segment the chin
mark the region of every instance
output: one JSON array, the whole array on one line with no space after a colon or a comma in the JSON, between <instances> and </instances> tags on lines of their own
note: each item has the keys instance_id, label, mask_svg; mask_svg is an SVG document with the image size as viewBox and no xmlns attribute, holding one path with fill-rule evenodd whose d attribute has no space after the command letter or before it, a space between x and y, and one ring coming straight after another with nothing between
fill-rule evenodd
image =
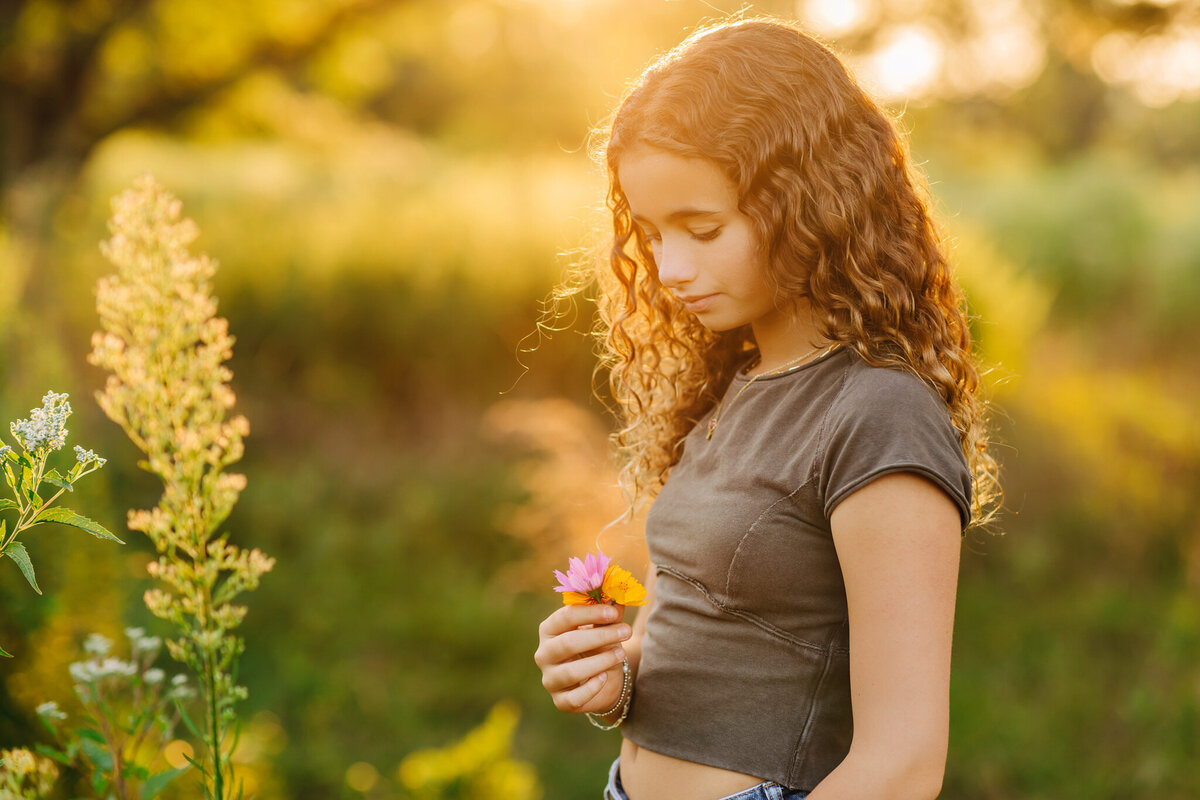
<instances>
[{"instance_id":1,"label":"chin","mask_svg":"<svg viewBox=\"0 0 1200 800\"><path fill-rule=\"evenodd\" d=\"M713 333L722 333L743 327L749 323L741 320L730 320L729 318L716 315L700 314L695 314L694 316L700 324Z\"/></svg>"}]
</instances>

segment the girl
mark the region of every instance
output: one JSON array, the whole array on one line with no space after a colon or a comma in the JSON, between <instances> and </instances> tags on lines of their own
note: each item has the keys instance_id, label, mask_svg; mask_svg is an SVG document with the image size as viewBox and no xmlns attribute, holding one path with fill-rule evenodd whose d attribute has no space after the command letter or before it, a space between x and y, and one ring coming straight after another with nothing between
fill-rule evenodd
<instances>
[{"instance_id":1,"label":"girl","mask_svg":"<svg viewBox=\"0 0 1200 800\"><path fill-rule=\"evenodd\" d=\"M831 52L787 22L759 19L724 24L698 33L647 69L618 107L604 146L614 233L600 301L612 386L625 423L615 437L635 504L655 498L646 520L650 601L630 627L621 607L563 606L543 621L535 660L558 709L586 713L602 728L620 725L625 738L604 797L627 800L935 798L941 788L947 747L950 649L961 531L994 499L997 467L987 451L964 304L900 135Z\"/></svg>"}]
</instances>

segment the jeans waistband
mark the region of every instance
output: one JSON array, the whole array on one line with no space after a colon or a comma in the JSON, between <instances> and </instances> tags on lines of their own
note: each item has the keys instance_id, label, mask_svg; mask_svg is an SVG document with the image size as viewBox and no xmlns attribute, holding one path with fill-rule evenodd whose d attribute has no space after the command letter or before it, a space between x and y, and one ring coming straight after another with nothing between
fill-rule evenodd
<instances>
[{"instance_id":1,"label":"jeans waistband","mask_svg":"<svg viewBox=\"0 0 1200 800\"><path fill-rule=\"evenodd\" d=\"M728 796L720 800L804 800L807 796L808 792L801 790L789 790L776 783L767 781L745 790ZM629 800L620 781L619 769L620 759L618 758L612 764L603 796L605 800Z\"/></svg>"}]
</instances>

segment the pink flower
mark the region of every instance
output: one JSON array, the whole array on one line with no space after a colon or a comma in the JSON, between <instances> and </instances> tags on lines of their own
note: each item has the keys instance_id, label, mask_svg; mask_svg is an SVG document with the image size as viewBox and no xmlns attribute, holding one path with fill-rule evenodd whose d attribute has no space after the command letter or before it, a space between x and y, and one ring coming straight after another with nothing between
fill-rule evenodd
<instances>
[{"instance_id":1,"label":"pink flower","mask_svg":"<svg viewBox=\"0 0 1200 800\"><path fill-rule=\"evenodd\" d=\"M555 587L555 591L580 593L585 595L602 588L604 576L608 568L611 559L600 551L599 555L587 554L584 560L574 557L569 558L569 568L566 574L555 569L554 574L561 585Z\"/></svg>"}]
</instances>

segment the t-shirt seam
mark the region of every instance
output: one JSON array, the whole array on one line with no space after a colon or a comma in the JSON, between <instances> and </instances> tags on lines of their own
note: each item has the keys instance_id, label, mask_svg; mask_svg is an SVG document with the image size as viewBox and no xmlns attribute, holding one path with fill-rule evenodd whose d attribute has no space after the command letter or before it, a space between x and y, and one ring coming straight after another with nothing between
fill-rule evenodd
<instances>
[{"instance_id":1,"label":"t-shirt seam","mask_svg":"<svg viewBox=\"0 0 1200 800\"><path fill-rule=\"evenodd\" d=\"M727 572L726 579L725 591L728 596L734 596L732 584L735 566L744 545L764 518L779 505L794 499L795 495L811 482L812 478L811 473L800 485L789 493L778 498L765 509L760 514L741 537L730 561L730 565Z\"/></svg>"},{"instance_id":2,"label":"t-shirt seam","mask_svg":"<svg viewBox=\"0 0 1200 800\"><path fill-rule=\"evenodd\" d=\"M834 654L834 649L831 644L825 656L824 663L819 677L808 700L808 713L795 746L793 758L788 774L788 782L793 783L797 781L809 753L808 738L817 713L817 706L816 699L819 695L829 673Z\"/></svg>"},{"instance_id":3,"label":"t-shirt seam","mask_svg":"<svg viewBox=\"0 0 1200 800\"><path fill-rule=\"evenodd\" d=\"M802 487L816 481L817 491L821 492L819 475L824 465L828 444L829 419L834 409L843 398L847 388L850 368L854 363L852 359L842 369L836 394L826 407L817 436L817 450L811 464L809 475L801 486Z\"/></svg>"},{"instance_id":4,"label":"t-shirt seam","mask_svg":"<svg viewBox=\"0 0 1200 800\"><path fill-rule=\"evenodd\" d=\"M824 646L801 638L771 623L757 614L731 606L723 602L700 581L674 568L659 564L657 570L668 574L692 586L714 607L723 613L742 619L775 638L803 649L826 655L832 650L843 650L832 645Z\"/></svg>"}]
</instances>

